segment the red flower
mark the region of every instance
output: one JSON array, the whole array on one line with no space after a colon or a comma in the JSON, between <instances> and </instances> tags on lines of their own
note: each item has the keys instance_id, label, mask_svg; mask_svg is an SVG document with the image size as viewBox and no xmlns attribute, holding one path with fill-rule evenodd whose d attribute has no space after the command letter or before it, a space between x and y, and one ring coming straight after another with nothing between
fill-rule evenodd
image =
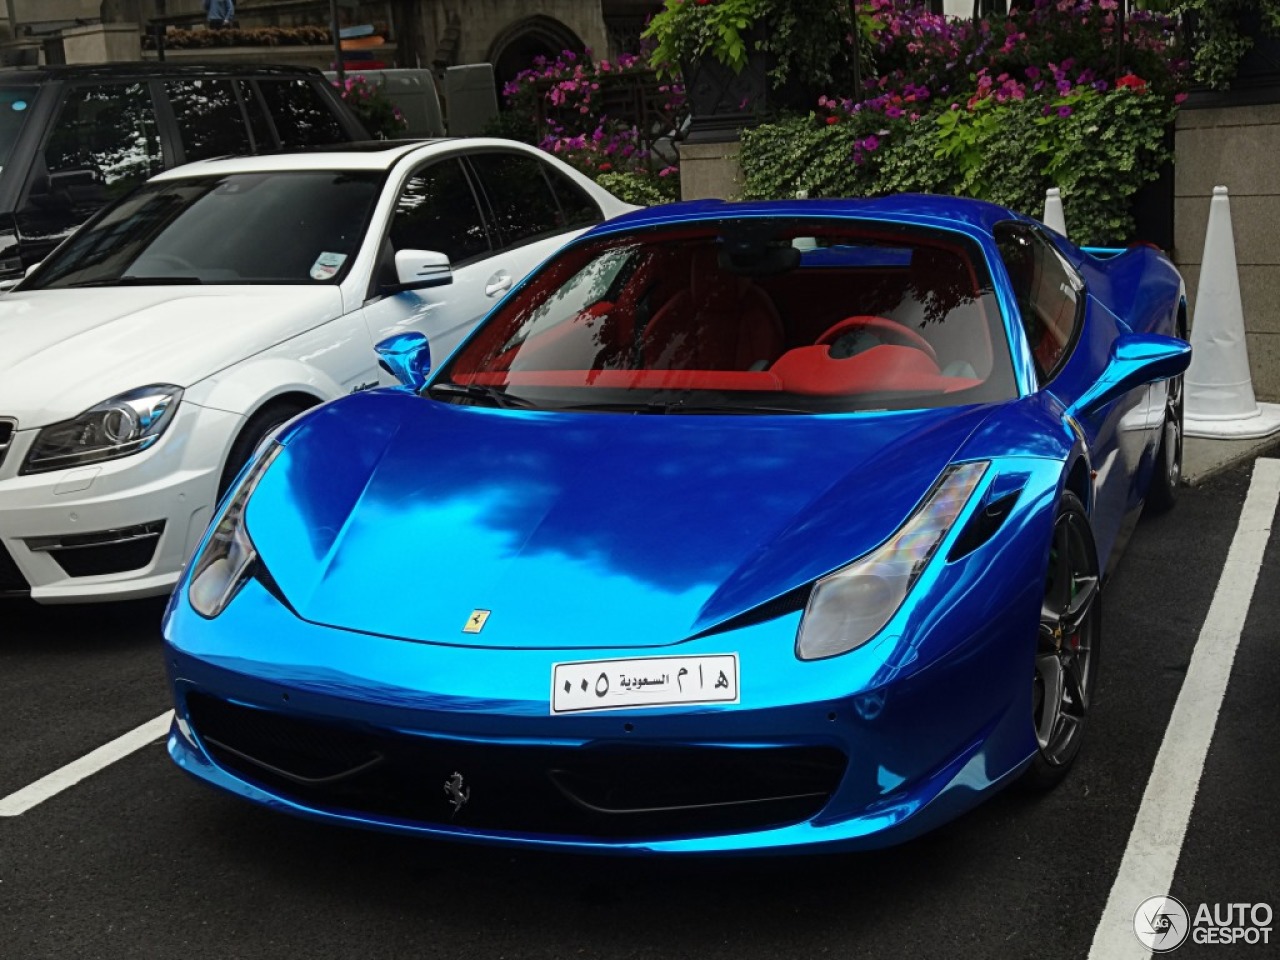
<instances>
[{"instance_id":1,"label":"red flower","mask_svg":"<svg viewBox=\"0 0 1280 960\"><path fill-rule=\"evenodd\" d=\"M1137 93L1145 93L1147 89L1147 81L1131 73L1118 78L1116 82L1117 87L1131 88Z\"/></svg>"},{"instance_id":2,"label":"red flower","mask_svg":"<svg viewBox=\"0 0 1280 960\"><path fill-rule=\"evenodd\" d=\"M598 171L602 173L611 171L613 168L611 163L606 162L599 164Z\"/></svg>"},{"instance_id":3,"label":"red flower","mask_svg":"<svg viewBox=\"0 0 1280 960\"><path fill-rule=\"evenodd\" d=\"M826 125L833 125L838 123L838 116L829 116L825 118Z\"/></svg>"}]
</instances>

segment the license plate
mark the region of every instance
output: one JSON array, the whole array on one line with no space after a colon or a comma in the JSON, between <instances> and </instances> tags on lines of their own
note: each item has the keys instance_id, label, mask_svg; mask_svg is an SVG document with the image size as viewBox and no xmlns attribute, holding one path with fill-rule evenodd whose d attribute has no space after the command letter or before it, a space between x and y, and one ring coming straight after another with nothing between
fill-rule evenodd
<instances>
[{"instance_id":1,"label":"license plate","mask_svg":"<svg viewBox=\"0 0 1280 960\"><path fill-rule=\"evenodd\" d=\"M671 656L566 662L553 664L551 707L552 715L605 710L649 708L667 706L739 702L738 654L696 656Z\"/></svg>"}]
</instances>

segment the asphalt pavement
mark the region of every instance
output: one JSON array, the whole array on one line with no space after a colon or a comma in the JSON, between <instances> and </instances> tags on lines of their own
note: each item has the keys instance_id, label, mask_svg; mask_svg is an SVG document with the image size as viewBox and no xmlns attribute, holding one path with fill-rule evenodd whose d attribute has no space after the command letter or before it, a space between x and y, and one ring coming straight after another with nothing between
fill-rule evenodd
<instances>
[{"instance_id":1,"label":"asphalt pavement","mask_svg":"<svg viewBox=\"0 0 1280 960\"><path fill-rule=\"evenodd\" d=\"M1251 476L1248 464L1185 492L1175 512L1141 522L1106 589L1100 684L1084 751L1067 782L1043 798L1007 791L938 832L898 848L871 854L729 860L619 859L502 851L328 827L260 810L191 782L171 765L159 741L132 753L18 816L0 817L0 958L39 958L508 958L1085 958L1112 888L1156 757L1222 572ZM157 626L162 603L75 608L0 606L0 799L7 796L168 709ZM1280 910L1280 714L1280 659L1280 532L1267 547L1173 882L1171 893L1188 905L1263 901ZM1274 937L1269 945L1185 943L1174 957L1280 957Z\"/></svg>"}]
</instances>

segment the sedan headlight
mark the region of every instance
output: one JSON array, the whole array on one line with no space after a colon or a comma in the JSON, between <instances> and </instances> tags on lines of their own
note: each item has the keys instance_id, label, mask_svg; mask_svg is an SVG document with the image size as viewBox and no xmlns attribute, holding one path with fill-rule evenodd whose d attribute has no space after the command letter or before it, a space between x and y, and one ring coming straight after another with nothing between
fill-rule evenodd
<instances>
[{"instance_id":1,"label":"sedan headlight","mask_svg":"<svg viewBox=\"0 0 1280 960\"><path fill-rule=\"evenodd\" d=\"M876 550L818 581L812 591L797 635L796 656L803 660L814 660L842 654L861 646L874 637L894 615L972 495L989 463L981 461L951 466L923 503L900 529Z\"/></svg>"},{"instance_id":2,"label":"sedan headlight","mask_svg":"<svg viewBox=\"0 0 1280 960\"><path fill-rule=\"evenodd\" d=\"M182 388L167 384L156 384L127 392L97 405L73 419L50 425L40 430L21 468L21 474L31 474L74 467L124 457L147 449L157 441L172 421L183 393Z\"/></svg>"},{"instance_id":3,"label":"sedan headlight","mask_svg":"<svg viewBox=\"0 0 1280 960\"><path fill-rule=\"evenodd\" d=\"M258 555L245 525L245 512L249 501L261 478L284 447L273 443L253 463L233 493L220 519L210 535L203 550L195 562L188 592L191 606L203 616L212 619L221 613L252 573Z\"/></svg>"}]
</instances>

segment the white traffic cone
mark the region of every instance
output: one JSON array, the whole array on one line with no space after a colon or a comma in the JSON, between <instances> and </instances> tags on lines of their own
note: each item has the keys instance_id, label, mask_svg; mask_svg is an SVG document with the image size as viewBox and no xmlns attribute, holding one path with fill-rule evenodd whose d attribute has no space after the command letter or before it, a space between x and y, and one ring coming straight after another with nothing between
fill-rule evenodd
<instances>
[{"instance_id":1,"label":"white traffic cone","mask_svg":"<svg viewBox=\"0 0 1280 960\"><path fill-rule=\"evenodd\" d=\"M1055 187L1047 189L1042 222L1047 226L1063 236L1067 236L1067 231L1064 210L1060 188Z\"/></svg>"},{"instance_id":2,"label":"white traffic cone","mask_svg":"<svg viewBox=\"0 0 1280 960\"><path fill-rule=\"evenodd\" d=\"M1252 385L1227 187L1216 186L1211 204L1191 334L1192 360L1186 375L1185 435L1189 436L1228 439L1262 438L1280 431L1280 405L1257 403Z\"/></svg>"}]
</instances>

